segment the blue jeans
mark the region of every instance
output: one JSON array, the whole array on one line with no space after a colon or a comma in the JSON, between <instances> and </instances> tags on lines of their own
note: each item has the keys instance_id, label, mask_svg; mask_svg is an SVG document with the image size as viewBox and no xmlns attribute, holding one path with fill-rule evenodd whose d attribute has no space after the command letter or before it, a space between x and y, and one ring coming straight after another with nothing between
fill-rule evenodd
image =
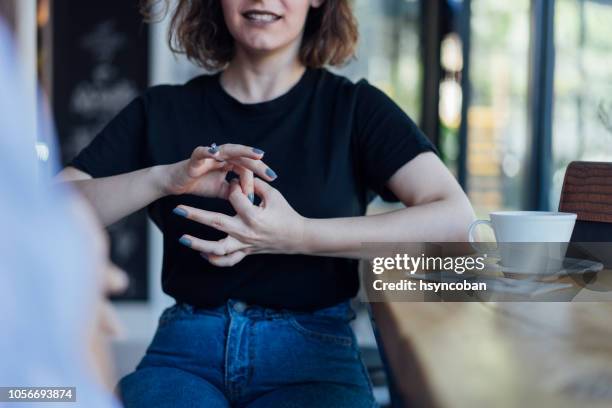
<instances>
[{"instance_id":1,"label":"blue jeans","mask_svg":"<svg viewBox=\"0 0 612 408\"><path fill-rule=\"evenodd\" d=\"M231 300L224 306L211 309L198 309L186 304L178 304L165 310L160 318L158 329L146 354L135 371L122 379L118 385L125 407L250 407L375 407L371 384L361 360L355 337L349 323L355 316L348 302L310 313L302 313L248 306L241 302Z\"/></svg>"}]
</instances>

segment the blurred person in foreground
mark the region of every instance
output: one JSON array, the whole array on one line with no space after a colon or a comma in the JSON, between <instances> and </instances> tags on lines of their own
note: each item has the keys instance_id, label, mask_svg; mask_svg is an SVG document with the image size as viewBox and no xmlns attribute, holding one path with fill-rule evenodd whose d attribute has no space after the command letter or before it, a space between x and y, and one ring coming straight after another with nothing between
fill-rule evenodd
<instances>
[{"instance_id":1,"label":"blurred person in foreground","mask_svg":"<svg viewBox=\"0 0 612 408\"><path fill-rule=\"evenodd\" d=\"M418 127L387 95L364 80L355 83L326 69L346 63L354 56L358 33L349 0L168 0L165 5L172 6L171 45L213 73L196 77L182 85L155 86L126 106L62 172L89 200L104 224L110 224L145 206L164 236L163 289L178 302L161 315L158 331L136 371L122 379L119 386L126 407L210 406L262 407L273 406L373 407L376 403L350 322L355 315L349 303L359 289L357 260L364 257L362 242L418 242L465 241L473 213L468 199ZM365 216L374 192L408 207L389 213ZM161 2L146 0L146 10Z\"/></svg>"},{"instance_id":2,"label":"blurred person in foreground","mask_svg":"<svg viewBox=\"0 0 612 408\"><path fill-rule=\"evenodd\" d=\"M65 185L54 185L50 176L57 167L50 123L44 119L38 121L43 139L51 151L48 167L37 165L35 124L38 116L26 103L24 86L10 34L0 14L0 136L0 222L3 232L0 236L0 357L0 387L76 387L76 403L54 404L54 406L115 407L120 406L111 392L114 381L107 348L108 335L118 330L104 293L122 291L126 285L126 276L109 262L107 238L89 206Z\"/></svg>"}]
</instances>

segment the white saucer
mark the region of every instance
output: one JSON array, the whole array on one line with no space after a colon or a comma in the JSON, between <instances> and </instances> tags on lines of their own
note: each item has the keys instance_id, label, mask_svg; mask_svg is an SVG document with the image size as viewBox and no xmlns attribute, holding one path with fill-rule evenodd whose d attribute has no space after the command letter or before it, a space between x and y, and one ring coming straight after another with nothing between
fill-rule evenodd
<instances>
[{"instance_id":1,"label":"white saucer","mask_svg":"<svg viewBox=\"0 0 612 408\"><path fill-rule=\"evenodd\" d=\"M562 268L556 271L540 271L526 270L523 268L514 268L500 265L499 262L487 265L492 269L499 272L513 274L552 276L560 276L582 274L593 272L600 272L603 268L603 264L599 262L584 259L568 258L570 257L564 259Z\"/></svg>"}]
</instances>

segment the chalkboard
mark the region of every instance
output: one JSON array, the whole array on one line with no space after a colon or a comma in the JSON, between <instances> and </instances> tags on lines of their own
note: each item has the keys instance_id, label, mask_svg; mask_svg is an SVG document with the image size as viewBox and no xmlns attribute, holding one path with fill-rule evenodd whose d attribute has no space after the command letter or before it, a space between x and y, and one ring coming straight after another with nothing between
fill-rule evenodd
<instances>
[{"instance_id":1,"label":"chalkboard","mask_svg":"<svg viewBox=\"0 0 612 408\"><path fill-rule=\"evenodd\" d=\"M148 83L148 30L138 13L138 0L108 0L97 2L78 0L54 0L51 11L53 39L52 105L59 137L63 162L67 163L83 148L89 144L97 134L120 110L145 89ZM111 256L114 262L126 271L130 277L130 285L126 293L118 298L125 300L146 300L148 296L148 278L147 220L145 212L141 211L109 227L111 243Z\"/></svg>"}]
</instances>

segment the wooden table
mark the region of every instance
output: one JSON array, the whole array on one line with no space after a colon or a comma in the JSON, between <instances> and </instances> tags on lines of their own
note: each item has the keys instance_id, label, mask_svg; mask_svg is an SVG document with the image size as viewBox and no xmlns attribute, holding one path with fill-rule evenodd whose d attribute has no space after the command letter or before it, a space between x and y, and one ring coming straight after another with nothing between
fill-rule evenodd
<instances>
[{"instance_id":1,"label":"wooden table","mask_svg":"<svg viewBox=\"0 0 612 408\"><path fill-rule=\"evenodd\" d=\"M426 407L500 407L612 407L612 302L610 293L587 293L583 291L575 298L601 299L597 302L537 303L532 302L496 303L469 302L465 303L381 302L371 304L373 314L398 391L407 406ZM598 279L607 279L612 286L612 271L601 271Z\"/></svg>"}]
</instances>

